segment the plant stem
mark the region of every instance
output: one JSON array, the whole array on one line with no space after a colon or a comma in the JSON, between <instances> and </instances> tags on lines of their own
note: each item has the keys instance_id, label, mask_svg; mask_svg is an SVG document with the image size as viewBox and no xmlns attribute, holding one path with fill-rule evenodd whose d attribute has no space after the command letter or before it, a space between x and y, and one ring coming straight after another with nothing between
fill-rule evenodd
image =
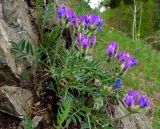
<instances>
[{"instance_id":1,"label":"plant stem","mask_svg":"<svg viewBox=\"0 0 160 129\"><path fill-rule=\"evenodd\" d=\"M129 116L133 114L134 114L136 113L129 112L129 113L123 116L116 118L108 120L110 121L114 121L122 119Z\"/></svg>"},{"instance_id":2,"label":"plant stem","mask_svg":"<svg viewBox=\"0 0 160 129\"><path fill-rule=\"evenodd\" d=\"M88 123L89 125L89 129L91 129L91 125L90 120L89 113L87 113Z\"/></svg>"},{"instance_id":3,"label":"plant stem","mask_svg":"<svg viewBox=\"0 0 160 129\"><path fill-rule=\"evenodd\" d=\"M82 108L81 108L77 110L72 116L73 116L79 112Z\"/></svg>"}]
</instances>

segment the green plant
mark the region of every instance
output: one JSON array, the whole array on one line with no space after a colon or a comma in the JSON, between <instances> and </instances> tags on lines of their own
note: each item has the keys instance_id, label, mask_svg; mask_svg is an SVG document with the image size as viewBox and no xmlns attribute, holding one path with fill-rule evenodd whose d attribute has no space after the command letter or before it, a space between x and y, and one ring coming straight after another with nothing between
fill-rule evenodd
<instances>
[{"instance_id":1,"label":"green plant","mask_svg":"<svg viewBox=\"0 0 160 129\"><path fill-rule=\"evenodd\" d=\"M17 59L20 61L25 60L29 60L29 58L31 62L33 62L33 58L32 58L34 54L35 51L33 46L32 45L32 44L27 41L23 39L21 40L20 40L16 42L10 41L12 42L10 42L12 46L11 51L15 52L17 56Z\"/></svg>"},{"instance_id":2,"label":"green plant","mask_svg":"<svg viewBox=\"0 0 160 129\"><path fill-rule=\"evenodd\" d=\"M40 37L41 44L33 50L31 44L25 41L19 41L20 43L12 42L12 48L17 54L21 54L26 52L25 58L26 60L32 58L36 65L42 64L45 66L47 74L51 79L53 85L49 85L54 92L56 97L58 98L57 104L58 106L58 111L56 116L56 120L54 120L54 125L56 129L65 128L77 128L84 129L88 128L90 129L94 128L97 129L101 128L105 129L109 128L109 125L112 120L109 115L106 111L106 107L109 102L105 98L110 97L113 102L118 101L119 98L123 98L123 93L114 87L116 79L121 77L120 72L120 68L118 62L112 58L110 58L114 60L107 60L106 55L104 57L104 49L101 48L99 55L95 53L93 47L95 43L91 44L93 42L88 39L94 35L94 42L96 32L100 31L102 26L103 22L99 16L95 15L94 14L93 22L95 18L99 19L93 24L89 25L87 29L84 28L84 24L79 25L80 28L73 28L76 30L72 32L74 39L72 43L74 45L66 49L63 45L62 39L65 40L64 35L65 30L70 28L71 20L69 23L69 18L72 18L72 14L67 17L66 15L63 19L60 12L59 21L63 20L62 24L60 23L56 27L54 26L48 31L46 33L45 28L46 24L52 23L53 19L50 16L54 10L53 5L48 5L46 9L41 10L37 9L40 15L39 20ZM42 6L37 0L37 8L42 8ZM77 36L81 40L77 46ZM38 57L39 62L35 61ZM103 57L101 58L100 54L103 54ZM89 15L88 17L92 17L93 15ZM18 51L16 51L18 47ZM82 34L81 36L80 31Z\"/></svg>"},{"instance_id":3,"label":"green plant","mask_svg":"<svg viewBox=\"0 0 160 129\"><path fill-rule=\"evenodd\" d=\"M113 27L120 31L121 31L129 36L132 36L132 27L134 26L135 29L134 34L135 37L142 38L142 39L147 36L153 33L158 30L159 30L159 26L157 24L158 19L159 15L159 6L155 0L136 0L136 9L134 13L137 15L133 15L133 9L134 5L133 4L133 0L125 0L124 2L121 0L121 1L118 7L109 9L103 13L104 17L103 18L108 21L109 22L107 22L110 27ZM138 21L137 22L137 24L133 23L133 17L135 16L134 20ZM119 2L118 0L117 2ZM114 4L114 1L113 2Z\"/></svg>"},{"instance_id":4,"label":"green plant","mask_svg":"<svg viewBox=\"0 0 160 129\"><path fill-rule=\"evenodd\" d=\"M60 107L58 111L57 120L57 124L56 128L59 129L61 129L62 125L67 118L72 106L72 100L68 100L64 102L63 103Z\"/></svg>"},{"instance_id":5,"label":"green plant","mask_svg":"<svg viewBox=\"0 0 160 129\"><path fill-rule=\"evenodd\" d=\"M98 36L102 41L96 45L95 49L97 57L99 57L100 60L104 60L104 53L105 53L108 42L113 41L119 42L121 46L119 48L120 50L124 50L128 51L133 54L137 58L140 63L139 64L136 68L131 69L123 78L124 84L127 90L131 85L133 89L138 89L142 90L147 93L150 97L154 99L154 103L151 107L153 111L156 113L151 114L151 118L152 124L155 129L158 129L159 125L158 122L159 118L160 120L159 115L160 112L158 108L159 102L160 101L156 100L156 99L159 94L160 89L159 84L160 86L160 78L159 80L160 72L159 74L160 68L159 64L160 62L160 58L159 60L160 53L152 48L153 47L142 40L136 41L132 41L132 39L128 37L124 34L114 29L103 29L103 30ZM102 67L105 68L109 69L112 67L110 66L104 62Z\"/></svg>"},{"instance_id":6,"label":"green plant","mask_svg":"<svg viewBox=\"0 0 160 129\"><path fill-rule=\"evenodd\" d=\"M33 127L33 123L31 118L30 117L26 117L24 121L24 128L27 129L35 129Z\"/></svg>"},{"instance_id":7,"label":"green plant","mask_svg":"<svg viewBox=\"0 0 160 129\"><path fill-rule=\"evenodd\" d=\"M107 128L109 124L108 117L108 115L104 112L106 103L105 99L108 94L104 92L104 91L108 90L106 88L113 84L114 79L115 81L116 75L112 75L110 71L101 70L101 63L96 59L90 60L86 59L82 56L76 52L74 51L62 49L57 54L56 62L55 62L53 66L51 66L49 71L50 71L52 76L55 81L57 91L57 95L60 96L62 104L68 99L72 98L73 103L68 116L64 122L64 124L63 122L65 128L72 125L77 126L83 128L94 128L92 127L99 128ZM61 108L64 106L60 107ZM62 115L61 113L60 116Z\"/></svg>"}]
</instances>

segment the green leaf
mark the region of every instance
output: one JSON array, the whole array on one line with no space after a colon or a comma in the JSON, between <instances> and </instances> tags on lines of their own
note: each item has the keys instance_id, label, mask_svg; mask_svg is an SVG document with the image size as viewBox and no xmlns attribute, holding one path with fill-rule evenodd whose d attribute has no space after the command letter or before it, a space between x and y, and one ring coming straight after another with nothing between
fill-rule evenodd
<instances>
[{"instance_id":1,"label":"green leaf","mask_svg":"<svg viewBox=\"0 0 160 129\"><path fill-rule=\"evenodd\" d=\"M80 116L77 114L75 114L75 116L78 120L80 124L81 122L82 121Z\"/></svg>"},{"instance_id":2,"label":"green leaf","mask_svg":"<svg viewBox=\"0 0 160 129\"><path fill-rule=\"evenodd\" d=\"M33 126L33 123L31 118L30 117L26 117L24 121L24 128L27 129L35 129L31 126Z\"/></svg>"},{"instance_id":3,"label":"green leaf","mask_svg":"<svg viewBox=\"0 0 160 129\"><path fill-rule=\"evenodd\" d=\"M14 47L13 48L12 46L11 51L18 52L16 53L21 52L22 52L20 48Z\"/></svg>"},{"instance_id":4,"label":"green leaf","mask_svg":"<svg viewBox=\"0 0 160 129\"><path fill-rule=\"evenodd\" d=\"M28 54L24 53L22 54L18 56L17 55L17 60L22 60L26 59L26 55Z\"/></svg>"},{"instance_id":5,"label":"green leaf","mask_svg":"<svg viewBox=\"0 0 160 129\"><path fill-rule=\"evenodd\" d=\"M11 43L12 47L16 47L17 46L17 42L11 41L8 42Z\"/></svg>"},{"instance_id":6,"label":"green leaf","mask_svg":"<svg viewBox=\"0 0 160 129\"><path fill-rule=\"evenodd\" d=\"M67 102L66 102L59 108L58 113L57 123L57 127L55 128L59 129L63 126L62 125L66 119L67 118L72 106L72 100L67 100Z\"/></svg>"},{"instance_id":7,"label":"green leaf","mask_svg":"<svg viewBox=\"0 0 160 129\"><path fill-rule=\"evenodd\" d=\"M68 119L67 119L66 123L64 127L64 128L68 128L68 127L71 122L71 118L70 118Z\"/></svg>"},{"instance_id":8,"label":"green leaf","mask_svg":"<svg viewBox=\"0 0 160 129\"><path fill-rule=\"evenodd\" d=\"M83 121L81 127L81 129L88 129L89 127L88 122Z\"/></svg>"},{"instance_id":9,"label":"green leaf","mask_svg":"<svg viewBox=\"0 0 160 129\"><path fill-rule=\"evenodd\" d=\"M24 51L26 45L26 41L24 39L20 41L20 46L22 51Z\"/></svg>"},{"instance_id":10,"label":"green leaf","mask_svg":"<svg viewBox=\"0 0 160 129\"><path fill-rule=\"evenodd\" d=\"M29 54L30 48L30 44L31 43L27 42L26 49L26 53Z\"/></svg>"},{"instance_id":11,"label":"green leaf","mask_svg":"<svg viewBox=\"0 0 160 129\"><path fill-rule=\"evenodd\" d=\"M72 120L75 126L76 125L77 127L77 121L75 117L71 115L70 116L70 117Z\"/></svg>"},{"instance_id":12,"label":"green leaf","mask_svg":"<svg viewBox=\"0 0 160 129\"><path fill-rule=\"evenodd\" d=\"M47 6L45 12L44 10L44 15L42 17L43 26L45 26L45 25L48 21L50 19L54 17L55 16L54 5L55 4L50 4L48 5Z\"/></svg>"},{"instance_id":13,"label":"green leaf","mask_svg":"<svg viewBox=\"0 0 160 129\"><path fill-rule=\"evenodd\" d=\"M30 43L29 47L29 51L32 56L34 55L32 45Z\"/></svg>"}]
</instances>

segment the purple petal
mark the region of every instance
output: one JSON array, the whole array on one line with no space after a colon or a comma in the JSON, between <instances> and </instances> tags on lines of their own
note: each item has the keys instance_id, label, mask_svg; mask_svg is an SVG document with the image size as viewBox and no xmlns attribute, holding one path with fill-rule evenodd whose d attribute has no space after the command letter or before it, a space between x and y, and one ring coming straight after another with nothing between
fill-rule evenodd
<instances>
[{"instance_id":1,"label":"purple petal","mask_svg":"<svg viewBox=\"0 0 160 129\"><path fill-rule=\"evenodd\" d=\"M89 40L88 36L84 36L82 39L82 45L83 49L87 49L85 48L89 47Z\"/></svg>"},{"instance_id":2,"label":"purple petal","mask_svg":"<svg viewBox=\"0 0 160 129\"><path fill-rule=\"evenodd\" d=\"M110 42L107 49L107 55L111 57L112 56L116 53L118 46L118 44L117 43L113 41L114 42Z\"/></svg>"},{"instance_id":3,"label":"purple petal","mask_svg":"<svg viewBox=\"0 0 160 129\"><path fill-rule=\"evenodd\" d=\"M132 96L126 96L125 98L125 102L128 106L132 106L134 103L136 99Z\"/></svg>"},{"instance_id":4,"label":"purple petal","mask_svg":"<svg viewBox=\"0 0 160 129\"><path fill-rule=\"evenodd\" d=\"M66 12L66 16L68 19L70 21L77 16L76 15L70 8L67 8Z\"/></svg>"},{"instance_id":5,"label":"purple petal","mask_svg":"<svg viewBox=\"0 0 160 129\"><path fill-rule=\"evenodd\" d=\"M59 7L57 12L57 16L60 17L64 18L65 17L67 8L64 6L60 7Z\"/></svg>"},{"instance_id":6,"label":"purple petal","mask_svg":"<svg viewBox=\"0 0 160 129\"><path fill-rule=\"evenodd\" d=\"M118 88L123 85L123 83L121 79L120 78L116 78L115 82L114 83L114 87L117 88Z\"/></svg>"},{"instance_id":7,"label":"purple petal","mask_svg":"<svg viewBox=\"0 0 160 129\"><path fill-rule=\"evenodd\" d=\"M92 40L90 44L91 48L92 47L95 45L96 41L96 37L95 34L92 38Z\"/></svg>"},{"instance_id":8,"label":"purple petal","mask_svg":"<svg viewBox=\"0 0 160 129\"><path fill-rule=\"evenodd\" d=\"M81 45L82 39L82 34L80 33L78 33L78 38L77 39L78 45Z\"/></svg>"},{"instance_id":9,"label":"purple petal","mask_svg":"<svg viewBox=\"0 0 160 129\"><path fill-rule=\"evenodd\" d=\"M132 95L134 93L132 89L129 89L128 94L128 95Z\"/></svg>"},{"instance_id":10,"label":"purple petal","mask_svg":"<svg viewBox=\"0 0 160 129\"><path fill-rule=\"evenodd\" d=\"M140 106L142 108L146 107L150 105L150 101L145 95L141 95L141 92L139 90L135 91L134 92L131 88L128 92L128 94L125 98L125 103L129 106Z\"/></svg>"},{"instance_id":11,"label":"purple petal","mask_svg":"<svg viewBox=\"0 0 160 129\"><path fill-rule=\"evenodd\" d=\"M145 95L142 95L139 97L138 104L139 105L142 107L146 107L150 105L150 100L148 99L147 98Z\"/></svg>"}]
</instances>

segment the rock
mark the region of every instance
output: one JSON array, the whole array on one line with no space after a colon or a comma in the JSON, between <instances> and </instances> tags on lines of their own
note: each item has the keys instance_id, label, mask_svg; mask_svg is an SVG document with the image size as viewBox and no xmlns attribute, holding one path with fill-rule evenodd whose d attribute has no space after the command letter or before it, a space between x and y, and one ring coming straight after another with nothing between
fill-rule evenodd
<instances>
[{"instance_id":1,"label":"rock","mask_svg":"<svg viewBox=\"0 0 160 129\"><path fill-rule=\"evenodd\" d=\"M22 73L23 65L22 63L17 63L15 58L13 54L10 52L10 48L11 46L9 42L10 41L16 41L21 39L25 39L31 42L36 44L38 42L38 38L36 34L32 28L32 26L29 15L28 16L28 11L27 4L23 1L25 0L0 0L0 78L8 78L3 80L3 83L8 84L7 80L8 81L9 80L16 81L14 80L19 78L18 77L17 75L19 75ZM1 79L0 81L0 86L3 85ZM6 71L7 68L7 73Z\"/></svg>"},{"instance_id":2,"label":"rock","mask_svg":"<svg viewBox=\"0 0 160 129\"><path fill-rule=\"evenodd\" d=\"M36 128L41 121L42 121L43 117L44 116L35 116L32 120L33 124L33 128Z\"/></svg>"},{"instance_id":3,"label":"rock","mask_svg":"<svg viewBox=\"0 0 160 129\"><path fill-rule=\"evenodd\" d=\"M26 116L29 115L31 112L31 106L33 102L33 98L32 94L29 90L20 88L21 87L10 86L6 86L8 85L0 87L0 111L4 113L6 113L10 115L18 118L23 119L25 115Z\"/></svg>"},{"instance_id":4,"label":"rock","mask_svg":"<svg viewBox=\"0 0 160 129\"><path fill-rule=\"evenodd\" d=\"M114 123L113 123L115 127L116 125L116 129L152 129L151 123L150 123L149 119L146 118L148 117L146 117L144 112L140 112L140 113L133 114L117 121ZM129 113L126 107L121 100L120 102L119 100L118 105L113 105L112 110L114 107L114 115L116 118L120 118L120 117L124 116Z\"/></svg>"}]
</instances>

